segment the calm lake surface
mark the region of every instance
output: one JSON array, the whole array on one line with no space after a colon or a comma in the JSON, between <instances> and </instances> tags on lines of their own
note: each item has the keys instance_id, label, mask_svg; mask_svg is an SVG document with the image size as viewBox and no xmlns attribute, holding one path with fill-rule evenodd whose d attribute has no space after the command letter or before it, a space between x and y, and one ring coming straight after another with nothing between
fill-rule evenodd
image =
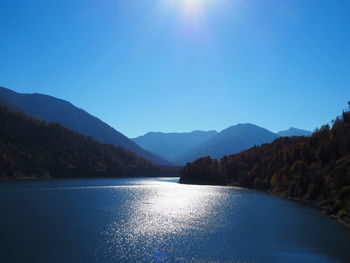
<instances>
[{"instance_id":1,"label":"calm lake surface","mask_svg":"<svg viewBox=\"0 0 350 263\"><path fill-rule=\"evenodd\" d=\"M350 262L350 231L342 225L322 214L319 210L309 206L277 198L263 193L237 188L210 186L182 185L178 183L178 178L135 178L131 179L91 179L69 180L14 181L0 183L0 262L171 262L280 262L284 263L319 262Z\"/></svg>"}]
</instances>

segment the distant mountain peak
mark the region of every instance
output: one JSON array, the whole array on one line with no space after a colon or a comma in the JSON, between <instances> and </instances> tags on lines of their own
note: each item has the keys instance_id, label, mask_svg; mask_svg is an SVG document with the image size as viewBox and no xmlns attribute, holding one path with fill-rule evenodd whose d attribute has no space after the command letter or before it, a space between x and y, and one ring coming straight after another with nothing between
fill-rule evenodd
<instances>
[{"instance_id":1,"label":"distant mountain peak","mask_svg":"<svg viewBox=\"0 0 350 263\"><path fill-rule=\"evenodd\" d=\"M215 130L210 130L206 131L200 130L192 130L194 131L186 132L168 132L152 131L148 132L143 135L137 137L134 139L141 137L151 135L164 135L177 134L181 135L188 134L205 133L217 133L217 131Z\"/></svg>"},{"instance_id":2,"label":"distant mountain peak","mask_svg":"<svg viewBox=\"0 0 350 263\"><path fill-rule=\"evenodd\" d=\"M188 151L202 143L206 141L217 134L217 131L213 130L207 131L196 130L189 132L172 132L168 133L164 132L149 132L142 136L133 139L134 143L135 142L143 148L149 151L170 161L174 162L177 157L182 154Z\"/></svg>"},{"instance_id":3,"label":"distant mountain peak","mask_svg":"<svg viewBox=\"0 0 350 263\"><path fill-rule=\"evenodd\" d=\"M290 127L289 129L282 131L277 132L277 134L281 137L301 136L309 136L313 133L311 131L299 129L294 127Z\"/></svg>"},{"instance_id":4,"label":"distant mountain peak","mask_svg":"<svg viewBox=\"0 0 350 263\"><path fill-rule=\"evenodd\" d=\"M213 158L220 158L226 155L234 154L247 149L253 146L271 142L278 137L278 135L266 129L250 123L239 123L239 124L231 126L221 131L211 138L195 148L192 149L178 158L176 162L184 164L191 161L204 156L210 156Z\"/></svg>"}]
</instances>

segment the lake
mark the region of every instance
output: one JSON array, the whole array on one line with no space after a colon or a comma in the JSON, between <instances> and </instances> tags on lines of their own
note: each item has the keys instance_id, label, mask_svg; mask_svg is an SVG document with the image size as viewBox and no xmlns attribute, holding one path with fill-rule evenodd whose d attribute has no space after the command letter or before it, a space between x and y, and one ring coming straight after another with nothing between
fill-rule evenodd
<instances>
[{"instance_id":1,"label":"lake","mask_svg":"<svg viewBox=\"0 0 350 263\"><path fill-rule=\"evenodd\" d=\"M186 262L255 262L309 263L316 262L350 262L350 231L343 225L324 215L316 208L298 203L281 199L264 193L233 187L182 185L178 183L178 178L126 178L121 179L91 179L12 181L0 183L0 262Z\"/></svg>"}]
</instances>

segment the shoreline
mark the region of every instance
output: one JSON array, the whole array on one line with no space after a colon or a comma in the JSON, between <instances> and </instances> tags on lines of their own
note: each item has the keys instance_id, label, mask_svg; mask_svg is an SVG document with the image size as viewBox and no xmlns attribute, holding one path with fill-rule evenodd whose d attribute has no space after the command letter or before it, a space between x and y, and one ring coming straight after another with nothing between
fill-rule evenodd
<instances>
[{"instance_id":1,"label":"shoreline","mask_svg":"<svg viewBox=\"0 0 350 263\"><path fill-rule=\"evenodd\" d=\"M239 186L224 184L197 183L191 182L183 182L179 179L179 184L198 185L220 186L233 187L237 187L250 190L266 193L273 196L287 200L302 203L313 206L319 209L323 214L336 220L345 226L350 229L350 217L345 217L346 220L341 219L334 214L327 214L327 207L323 206L316 201L301 199L290 197L286 197L282 194L274 193L270 191L267 191L255 189ZM177 177L182 178L178 176L135 176L133 177L76 177L58 178L46 177L28 177L6 178L0 178L0 182L21 181L49 180L72 179L112 179L133 178L154 178L158 177L163 178L168 177L172 177L176 178Z\"/></svg>"},{"instance_id":2,"label":"shoreline","mask_svg":"<svg viewBox=\"0 0 350 263\"><path fill-rule=\"evenodd\" d=\"M263 192L267 193L272 195L283 199L288 200L295 202L304 203L304 204L312 206L318 208L323 214L336 220L340 223L347 227L350 231L350 223L347 222L341 219L334 214L327 214L327 208L321 205L316 201L301 199L289 197L285 197L281 195L270 192L262 191ZM247 188L243 188L246 189L254 190L256 189ZM350 222L350 218L346 217L348 220L346 220Z\"/></svg>"},{"instance_id":3,"label":"shoreline","mask_svg":"<svg viewBox=\"0 0 350 263\"><path fill-rule=\"evenodd\" d=\"M301 199L283 196L283 194L274 193L270 191L267 191L249 188L245 187L226 184L222 184L218 185L219 184L201 183L188 182L183 182L179 181L179 183L183 184L196 185L208 185L215 186L238 187L244 189L261 192L264 193L286 200L302 203L313 206L319 209L324 215L336 220L350 230L350 217L345 217L346 221L338 217L334 214L327 214L327 208L321 205L316 201Z\"/></svg>"},{"instance_id":4,"label":"shoreline","mask_svg":"<svg viewBox=\"0 0 350 263\"><path fill-rule=\"evenodd\" d=\"M27 177L7 178L0 178L0 184L1 182L18 181L26 181L45 180L68 180L73 179L71 180L78 179L111 179L140 178L168 178L166 177L175 178L180 178L180 176L178 175L167 175L161 176L157 175L155 176L135 176L111 177Z\"/></svg>"}]
</instances>

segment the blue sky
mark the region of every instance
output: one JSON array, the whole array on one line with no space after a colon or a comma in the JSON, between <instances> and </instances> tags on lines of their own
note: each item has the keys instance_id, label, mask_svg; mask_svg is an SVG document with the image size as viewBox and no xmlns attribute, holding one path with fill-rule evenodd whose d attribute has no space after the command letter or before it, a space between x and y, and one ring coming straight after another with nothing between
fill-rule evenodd
<instances>
[{"instance_id":1,"label":"blue sky","mask_svg":"<svg viewBox=\"0 0 350 263\"><path fill-rule=\"evenodd\" d=\"M139 0L64 0L58 1L36 0L0 0L0 85L19 92L47 94L65 99L95 115L129 137L137 136L150 131L181 131L223 129L234 124L249 122L276 131L292 126L311 130L333 119L346 108L350 95L350 1L344 0Z\"/></svg>"}]
</instances>

